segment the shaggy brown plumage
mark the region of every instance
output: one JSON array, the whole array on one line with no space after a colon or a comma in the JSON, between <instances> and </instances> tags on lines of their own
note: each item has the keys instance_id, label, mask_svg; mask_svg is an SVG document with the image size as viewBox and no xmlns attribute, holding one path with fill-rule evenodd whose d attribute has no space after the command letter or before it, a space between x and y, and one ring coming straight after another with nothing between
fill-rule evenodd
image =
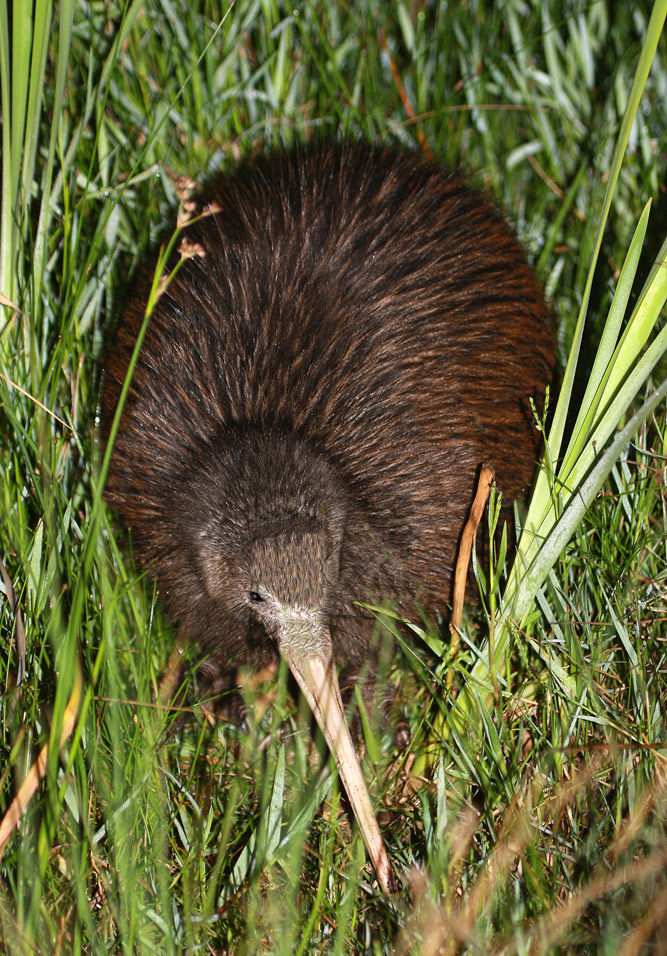
<instances>
[{"instance_id":1,"label":"shaggy brown plumage","mask_svg":"<svg viewBox=\"0 0 667 956\"><path fill-rule=\"evenodd\" d=\"M107 497L132 532L136 554L158 584L169 611L206 654L205 670L218 688L229 685L239 664L261 665L277 655L268 596L282 606L305 608L329 630L335 659L355 671L367 656L372 624L353 602L391 598L410 615L414 598L428 614L447 610L456 548L481 462L491 463L506 501L523 494L532 480L539 443L528 400L531 395L540 407L554 368L553 342L540 289L502 215L478 193L414 155L359 145L314 146L255 160L217 183L213 198L219 210L188 226L184 235L198 253L183 264L153 313L124 411L111 465ZM112 417L145 307L145 286L128 307L107 364L103 411L107 424Z\"/></svg>"}]
</instances>

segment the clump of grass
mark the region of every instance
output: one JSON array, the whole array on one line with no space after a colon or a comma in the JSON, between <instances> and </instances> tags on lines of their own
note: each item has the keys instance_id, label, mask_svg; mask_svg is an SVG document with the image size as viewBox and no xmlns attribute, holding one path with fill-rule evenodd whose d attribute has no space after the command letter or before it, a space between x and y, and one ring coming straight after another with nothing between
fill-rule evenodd
<instances>
[{"instance_id":1,"label":"clump of grass","mask_svg":"<svg viewBox=\"0 0 667 956\"><path fill-rule=\"evenodd\" d=\"M1 590L0 817L6 811L42 747L49 744L44 777L0 861L0 935L7 952L146 951L299 952L571 951L635 952L658 935L665 908L665 473L664 330L652 334L664 283L664 228L645 202L663 206L665 45L658 42L665 2L618 9L603 0L592 4L370 4L188 3L67 0L54 13L49 3L0 9L3 163L0 233L0 558L6 571ZM200 180L264 144L286 143L322 131L418 145L421 137L439 160L464 167L504 205L545 282L554 311L563 366L574 339L580 364L567 367L564 392L584 400L579 420L561 405L514 568L503 549L477 571L483 600L467 616L457 658L434 621L420 628L414 642L388 651L387 680L393 688L392 721L362 713L364 765L393 862L406 878L399 900L381 897L328 766L326 749L295 710L282 674L248 711L247 727L211 722L198 706L187 669L173 709L162 706L159 689L174 646L174 634L103 507L95 420L100 387L99 361L135 266L173 220L180 175ZM540 566L542 547L579 498L616 428L632 423L591 484L590 504ZM61 748L62 722L82 680L75 730ZM614 350L619 331L640 329L628 360ZM566 429L574 436L562 459L558 449ZM650 71L644 43L658 44Z\"/></svg>"}]
</instances>

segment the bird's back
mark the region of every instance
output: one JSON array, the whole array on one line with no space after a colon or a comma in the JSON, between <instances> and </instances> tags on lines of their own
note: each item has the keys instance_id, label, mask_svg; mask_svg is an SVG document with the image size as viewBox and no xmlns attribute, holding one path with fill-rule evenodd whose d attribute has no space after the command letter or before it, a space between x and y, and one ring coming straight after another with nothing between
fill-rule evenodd
<instances>
[{"instance_id":1,"label":"bird's back","mask_svg":"<svg viewBox=\"0 0 667 956\"><path fill-rule=\"evenodd\" d=\"M321 145L255 161L216 183L210 207L202 200L200 217L184 231L189 254L153 313L128 398L110 472L108 495L153 560L167 547L156 540L173 507L171 490L216 443L222 444L240 428L290 435L328 461L360 516L344 547L340 566L351 589L370 559L363 538L393 556L395 579L410 587L423 587L421 601L426 610L445 609L456 546L481 462L491 463L507 499L523 494L533 477L538 441L528 401L532 396L539 406L553 373L553 344L541 291L516 241L495 207L460 181L413 156L363 146ZM142 294L129 307L108 365L103 414L110 421L146 303Z\"/></svg>"}]
</instances>

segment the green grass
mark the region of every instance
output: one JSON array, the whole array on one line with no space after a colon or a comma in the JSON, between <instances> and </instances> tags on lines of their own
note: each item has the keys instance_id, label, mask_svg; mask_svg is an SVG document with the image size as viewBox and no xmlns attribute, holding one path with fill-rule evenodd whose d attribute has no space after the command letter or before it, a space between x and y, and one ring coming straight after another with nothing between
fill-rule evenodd
<instances>
[{"instance_id":1,"label":"green grass","mask_svg":"<svg viewBox=\"0 0 667 956\"><path fill-rule=\"evenodd\" d=\"M284 6L271 0L105 2L40 2L0 9L0 81L2 88L2 211L0 217L0 293L16 307L0 305L0 558L6 572L0 590L0 819L45 743L50 742L47 772L0 860L0 950L5 952L548 953L657 953L665 949L667 627L666 422L663 302L665 221L667 49L659 35L667 4L592 2L423 3L317 2ZM387 654L386 678L395 692L390 721L372 712L362 719L364 769L402 890L396 901L382 898L328 765L327 752L286 691L284 675L249 698L247 727L207 720L193 690L178 697L181 709L163 707L157 695L176 637L133 562L127 542L101 503L101 457L96 426L102 353L137 265L174 222L180 175L202 180L265 144L289 143L322 130L417 147L421 135L440 162L465 167L471 179L502 204L543 280L554 314L563 370L574 341L579 361L562 378L574 397L557 411L548 463L527 516L520 561L478 568L482 601L469 607L457 659L434 622ZM650 73L636 81L637 117L623 120L646 40L658 42ZM78 703L77 727L59 749L63 717L72 694ZM394 64L412 107L406 108L391 72ZM573 443L556 452L561 425ZM25 630L25 679L21 676L21 624ZM633 327L615 354L618 333Z\"/></svg>"}]
</instances>

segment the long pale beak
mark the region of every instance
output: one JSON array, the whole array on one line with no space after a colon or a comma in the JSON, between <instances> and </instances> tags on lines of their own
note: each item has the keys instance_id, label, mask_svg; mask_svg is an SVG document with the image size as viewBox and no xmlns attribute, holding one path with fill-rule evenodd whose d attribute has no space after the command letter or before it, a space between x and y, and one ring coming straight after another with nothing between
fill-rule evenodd
<instances>
[{"instance_id":1,"label":"long pale beak","mask_svg":"<svg viewBox=\"0 0 667 956\"><path fill-rule=\"evenodd\" d=\"M299 653L293 646L281 647L281 652L312 711L334 758L380 884L386 895L396 892L396 879L376 820L360 766L345 719L335 664L332 655L327 658L311 648Z\"/></svg>"}]
</instances>

